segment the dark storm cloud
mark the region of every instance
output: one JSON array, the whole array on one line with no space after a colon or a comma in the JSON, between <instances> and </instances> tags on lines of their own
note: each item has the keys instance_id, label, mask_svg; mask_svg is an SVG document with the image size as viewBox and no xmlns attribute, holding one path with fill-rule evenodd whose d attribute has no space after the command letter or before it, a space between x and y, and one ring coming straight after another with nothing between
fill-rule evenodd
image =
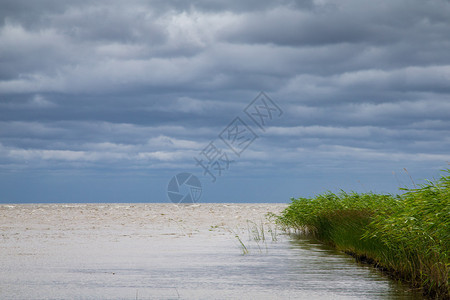
<instances>
[{"instance_id":1,"label":"dark storm cloud","mask_svg":"<svg viewBox=\"0 0 450 300\"><path fill-rule=\"evenodd\" d=\"M230 28L226 31L230 39L237 41L263 43L270 43L284 45L316 45L349 43L353 44L366 43L374 46L399 43L404 41L411 42L417 42L417 38L423 41L435 41L440 38L446 39L446 33L448 29L448 15L450 11L449 3L437 1L432 2L416 1L380 1L376 2L346 1L340 1L333 4L317 5L312 10L295 10L287 6L282 6L269 10L248 13Z\"/></svg>"},{"instance_id":2,"label":"dark storm cloud","mask_svg":"<svg viewBox=\"0 0 450 300\"><path fill-rule=\"evenodd\" d=\"M446 135L450 128L448 115L450 99L450 37L450 5L448 1L213 1L4 1L0 2L0 167L5 171L33 168L95 168L110 167L127 169L192 167L192 157L218 135L223 129L261 90L265 90L284 110L284 115L258 139L236 166L244 169L248 164L272 170L277 164L284 170L301 165L311 171L314 167L326 165L337 170L351 164L353 169L385 167L394 162L412 162L423 167L432 161L434 167L445 164L450 142Z\"/></svg>"}]
</instances>

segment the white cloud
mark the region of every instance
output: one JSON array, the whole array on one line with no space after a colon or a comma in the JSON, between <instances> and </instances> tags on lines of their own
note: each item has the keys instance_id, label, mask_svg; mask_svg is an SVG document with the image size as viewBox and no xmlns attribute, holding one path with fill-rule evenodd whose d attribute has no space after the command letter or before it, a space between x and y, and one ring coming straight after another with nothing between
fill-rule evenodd
<instances>
[{"instance_id":1,"label":"white cloud","mask_svg":"<svg viewBox=\"0 0 450 300\"><path fill-rule=\"evenodd\" d=\"M31 107L42 108L47 108L54 107L55 105L54 103L48 100L44 97L40 95L35 95L31 100L29 103Z\"/></svg>"},{"instance_id":2,"label":"white cloud","mask_svg":"<svg viewBox=\"0 0 450 300\"><path fill-rule=\"evenodd\" d=\"M160 135L160 136L153 138L149 139L146 144L146 146L152 149L159 148L168 149L166 148L175 149L199 149L203 145L200 143L195 141L182 139L178 139L166 136Z\"/></svg>"}]
</instances>

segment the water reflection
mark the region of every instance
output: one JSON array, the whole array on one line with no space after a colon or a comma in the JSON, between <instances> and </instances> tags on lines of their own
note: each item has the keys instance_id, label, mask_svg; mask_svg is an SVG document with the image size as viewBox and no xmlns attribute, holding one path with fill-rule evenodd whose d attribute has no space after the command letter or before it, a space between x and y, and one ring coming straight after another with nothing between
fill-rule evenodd
<instances>
[{"instance_id":1,"label":"water reflection","mask_svg":"<svg viewBox=\"0 0 450 300\"><path fill-rule=\"evenodd\" d=\"M423 299L422 295L416 291L412 290L406 285L388 278L387 276L380 271L370 266L356 262L354 258L318 242L313 239L296 237L288 241L293 255L289 258L293 261L289 266L292 273L301 278L301 288L317 292L321 291L329 293L333 295L345 297L354 297L368 299Z\"/></svg>"}]
</instances>

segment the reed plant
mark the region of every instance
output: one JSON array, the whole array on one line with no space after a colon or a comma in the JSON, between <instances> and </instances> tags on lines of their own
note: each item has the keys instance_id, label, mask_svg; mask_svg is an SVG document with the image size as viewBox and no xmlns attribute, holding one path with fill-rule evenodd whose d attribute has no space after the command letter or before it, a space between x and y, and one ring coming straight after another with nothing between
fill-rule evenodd
<instances>
[{"instance_id":1,"label":"reed plant","mask_svg":"<svg viewBox=\"0 0 450 300\"><path fill-rule=\"evenodd\" d=\"M246 246L242 241L239 235L237 234L235 234L235 237L238 241L241 247L242 253L244 255L248 254L249 252L248 248Z\"/></svg>"},{"instance_id":2,"label":"reed plant","mask_svg":"<svg viewBox=\"0 0 450 300\"><path fill-rule=\"evenodd\" d=\"M292 199L292 203L286 208L278 218L279 224L289 229L293 229L298 233L310 235L358 258L371 263L410 283L414 286L422 288L425 294L438 299L445 299L450 298L449 284L450 230L450 173L447 169L447 176L443 176L438 180L410 189L406 189L402 195L383 195L371 193L362 194L341 192L336 194L330 192L311 198L304 198Z\"/></svg>"}]
</instances>

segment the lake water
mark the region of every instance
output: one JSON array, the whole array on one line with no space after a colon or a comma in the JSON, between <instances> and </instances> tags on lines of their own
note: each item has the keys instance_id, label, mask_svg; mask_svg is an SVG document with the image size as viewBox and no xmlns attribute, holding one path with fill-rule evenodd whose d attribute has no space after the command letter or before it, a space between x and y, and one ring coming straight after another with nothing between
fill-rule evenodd
<instances>
[{"instance_id":1,"label":"lake water","mask_svg":"<svg viewBox=\"0 0 450 300\"><path fill-rule=\"evenodd\" d=\"M413 292L406 286L391 280L373 268L356 263L353 258L308 240L297 240L277 230L274 224L264 218L267 212L278 213L287 206L282 204L201 204L189 205L157 204L31 204L27 205L0 205L0 299L244 299L422 299L420 294Z\"/></svg>"}]
</instances>

